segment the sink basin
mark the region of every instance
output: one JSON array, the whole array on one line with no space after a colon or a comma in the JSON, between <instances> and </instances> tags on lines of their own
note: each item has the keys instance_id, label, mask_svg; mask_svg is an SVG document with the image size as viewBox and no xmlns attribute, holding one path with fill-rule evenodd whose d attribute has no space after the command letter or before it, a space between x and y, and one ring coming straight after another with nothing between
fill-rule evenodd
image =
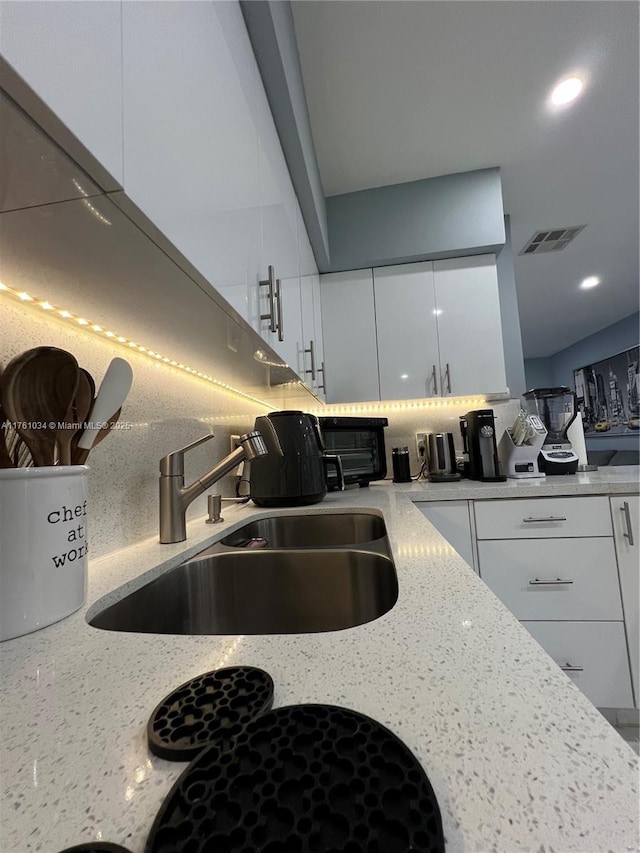
<instances>
[{"instance_id":1,"label":"sink basin","mask_svg":"<svg viewBox=\"0 0 640 853\"><path fill-rule=\"evenodd\" d=\"M250 551L236 550L193 559L165 573L93 617L89 624L97 628L116 631L200 635L282 634L334 631L360 625L378 618L390 610L397 600L398 590L395 566L388 557L366 551L344 550L266 550Z\"/></svg>"},{"instance_id":2,"label":"sink basin","mask_svg":"<svg viewBox=\"0 0 640 853\"><path fill-rule=\"evenodd\" d=\"M316 548L356 546L383 538L387 533L383 519L375 515L355 512L342 514L321 513L274 516L251 521L221 540L222 546L241 547L249 540L259 538L266 539L270 548Z\"/></svg>"}]
</instances>

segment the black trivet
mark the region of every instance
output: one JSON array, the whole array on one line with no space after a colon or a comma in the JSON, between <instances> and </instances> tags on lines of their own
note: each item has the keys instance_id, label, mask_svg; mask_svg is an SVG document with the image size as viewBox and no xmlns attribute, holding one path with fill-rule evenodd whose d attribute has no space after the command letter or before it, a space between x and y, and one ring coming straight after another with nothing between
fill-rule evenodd
<instances>
[{"instance_id":1,"label":"black trivet","mask_svg":"<svg viewBox=\"0 0 640 853\"><path fill-rule=\"evenodd\" d=\"M119 845L106 842L99 842L89 842L67 848L59 853L130 853L130 851Z\"/></svg>"},{"instance_id":2,"label":"black trivet","mask_svg":"<svg viewBox=\"0 0 640 853\"><path fill-rule=\"evenodd\" d=\"M151 715L147 727L148 746L153 753L165 759L188 762L206 747L221 740L226 741L241 732L244 726L260 715L269 711L273 703L273 681L266 671L253 667L239 666L212 671L199 676L183 684L162 700Z\"/></svg>"},{"instance_id":3,"label":"black trivet","mask_svg":"<svg viewBox=\"0 0 640 853\"><path fill-rule=\"evenodd\" d=\"M429 780L411 752L395 735L372 719L348 709L323 705L300 705L277 709L253 721L230 745L213 745L201 753L182 774L161 806L150 833L144 853L174 853L178 850L196 853L378 853L444 853L444 842L439 808Z\"/></svg>"}]
</instances>

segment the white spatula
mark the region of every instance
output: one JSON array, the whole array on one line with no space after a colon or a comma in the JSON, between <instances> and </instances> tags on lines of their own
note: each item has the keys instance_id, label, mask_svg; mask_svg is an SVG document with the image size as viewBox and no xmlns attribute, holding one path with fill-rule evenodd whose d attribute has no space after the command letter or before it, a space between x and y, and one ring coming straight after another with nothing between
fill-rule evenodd
<instances>
[{"instance_id":1,"label":"white spatula","mask_svg":"<svg viewBox=\"0 0 640 853\"><path fill-rule=\"evenodd\" d=\"M132 385L133 374L132 369L128 362L122 358L116 357L110 363L105 374L88 417L89 426L82 434L77 445L78 449L88 451L92 448L101 429L122 406Z\"/></svg>"}]
</instances>

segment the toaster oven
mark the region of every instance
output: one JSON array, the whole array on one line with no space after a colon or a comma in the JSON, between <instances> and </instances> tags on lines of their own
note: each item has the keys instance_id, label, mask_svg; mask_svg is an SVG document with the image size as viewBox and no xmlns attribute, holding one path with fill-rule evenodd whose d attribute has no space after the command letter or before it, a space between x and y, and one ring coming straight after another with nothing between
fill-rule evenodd
<instances>
[{"instance_id":1,"label":"toaster oven","mask_svg":"<svg viewBox=\"0 0 640 853\"><path fill-rule=\"evenodd\" d=\"M341 457L345 485L357 484L363 487L376 480L385 479L387 472L384 433L384 429L388 424L388 418L360 417L318 417L326 453L337 454ZM336 472L329 470L327 484L330 489L336 489L338 485Z\"/></svg>"}]
</instances>

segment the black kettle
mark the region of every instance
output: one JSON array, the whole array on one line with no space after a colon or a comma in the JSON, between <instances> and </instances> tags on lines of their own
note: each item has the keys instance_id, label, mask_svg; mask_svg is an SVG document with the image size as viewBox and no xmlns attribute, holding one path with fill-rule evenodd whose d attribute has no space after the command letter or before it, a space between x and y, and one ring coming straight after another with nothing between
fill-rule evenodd
<instances>
[{"instance_id":1,"label":"black kettle","mask_svg":"<svg viewBox=\"0 0 640 853\"><path fill-rule=\"evenodd\" d=\"M311 414L293 410L276 412L256 418L255 427L261 434L268 451L267 455L252 460L250 474L250 497L256 505L267 507L299 506L316 503L322 500L327 492L327 465L336 465L339 487L344 489L344 481L340 457L335 454L324 454L324 445L317 418Z\"/></svg>"}]
</instances>

